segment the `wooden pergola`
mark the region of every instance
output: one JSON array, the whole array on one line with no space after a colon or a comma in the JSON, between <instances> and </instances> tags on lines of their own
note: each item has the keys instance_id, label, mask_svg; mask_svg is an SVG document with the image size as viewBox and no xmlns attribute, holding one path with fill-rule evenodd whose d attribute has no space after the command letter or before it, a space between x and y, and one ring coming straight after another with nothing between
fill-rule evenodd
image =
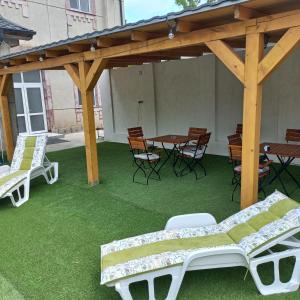
<instances>
[{"instance_id":1,"label":"wooden pergola","mask_svg":"<svg viewBox=\"0 0 300 300\"><path fill-rule=\"evenodd\" d=\"M93 89L104 69L155 62L200 56L207 53L213 53L219 58L244 86L243 143L242 181L241 192L241 207L244 208L256 202L258 191L258 172L263 83L273 71L300 42L300 4L298 0L232 0L222 1L216 5L201 7L197 9L176 14L171 14L164 18L155 18L151 20L91 34L35 48L3 57L0 61L0 74L1 82L0 86L1 108L5 141L8 159L12 158L14 148L7 95L13 73L37 70L57 70L65 69L81 92L82 98L87 170L89 184L93 185L99 182L98 158L96 145L95 126L93 103ZM268 43L272 43L273 47L265 56L264 49ZM237 53L237 49L245 49L245 60ZM168 37L171 30L175 36L172 40Z\"/></svg>"}]
</instances>

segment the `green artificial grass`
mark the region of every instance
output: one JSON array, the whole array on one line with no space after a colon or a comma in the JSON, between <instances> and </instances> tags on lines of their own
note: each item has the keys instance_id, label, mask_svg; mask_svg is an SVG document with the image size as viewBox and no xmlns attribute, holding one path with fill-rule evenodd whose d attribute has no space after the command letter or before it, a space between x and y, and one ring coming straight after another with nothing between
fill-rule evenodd
<instances>
[{"instance_id":1,"label":"green artificial grass","mask_svg":"<svg viewBox=\"0 0 300 300\"><path fill-rule=\"evenodd\" d=\"M32 182L29 202L17 209L12 208L9 198L0 200L0 299L110 299L120 299L114 289L99 285L100 263L100 245L119 239L162 229L171 216L188 213L205 212L213 213L219 222L239 210L238 191L234 202L230 201L233 187L231 183L232 172L227 158L218 156L206 156L204 163L207 169L208 176L196 181L193 174L177 179L172 172L170 164L165 166L161 173L162 181L151 181L149 186L132 183L132 174L134 170L127 144L103 143L98 145L99 149L101 184L90 188L86 182L85 154L84 147L52 153L48 155L51 160L59 162L59 181L52 186L46 185L41 177ZM231 268L229 269L206 270L188 273L184 280L178 299L252 299L299 299L300 292L263 298L257 291L250 274L244 282L245 268ZM157 280L157 300L165 297L170 281L168 277ZM300 200L300 191L288 177L283 176L293 199ZM141 283L133 286L133 294L137 300L146 299L145 285ZM272 186L266 188L267 193L273 192L275 188L282 188L276 181ZM300 168L292 166L291 171L299 178ZM263 269L267 279L270 280L270 268ZM292 262L288 262L283 275L288 276L287 272Z\"/></svg>"}]
</instances>

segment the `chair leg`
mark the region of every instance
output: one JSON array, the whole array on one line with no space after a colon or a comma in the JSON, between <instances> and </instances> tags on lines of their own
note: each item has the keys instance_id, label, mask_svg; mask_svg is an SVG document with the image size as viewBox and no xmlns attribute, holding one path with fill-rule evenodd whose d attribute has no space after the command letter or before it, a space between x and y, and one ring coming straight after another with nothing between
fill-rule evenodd
<instances>
[{"instance_id":1,"label":"chair leg","mask_svg":"<svg viewBox=\"0 0 300 300\"><path fill-rule=\"evenodd\" d=\"M23 181L21 182L16 186L15 186L13 190L11 190L8 194L14 207L19 207L23 204L29 200L30 181L30 176ZM22 196L20 189L22 186L24 190ZM18 197L17 196L17 200L14 195L14 192L16 192Z\"/></svg>"},{"instance_id":2,"label":"chair leg","mask_svg":"<svg viewBox=\"0 0 300 300\"><path fill-rule=\"evenodd\" d=\"M47 183L47 184L51 184L55 183L58 179L58 164L57 162L53 162L55 163L51 163L48 167L45 167L43 171L43 175Z\"/></svg>"},{"instance_id":3,"label":"chair leg","mask_svg":"<svg viewBox=\"0 0 300 300\"><path fill-rule=\"evenodd\" d=\"M252 259L250 261L250 271L253 278L255 282L256 286L262 295L270 295L275 294L292 292L298 290L300 283L300 248L291 249L277 253L275 253L261 257ZM279 264L280 260L288 257L292 257L296 258L294 267L290 281L283 283L280 279L280 269ZM273 283L269 285L264 285L257 271L257 266L265 264L270 262L273 262L274 279Z\"/></svg>"},{"instance_id":4,"label":"chair leg","mask_svg":"<svg viewBox=\"0 0 300 300\"><path fill-rule=\"evenodd\" d=\"M234 196L235 192L240 184L241 183L237 182L232 193L232 203L234 200Z\"/></svg>"},{"instance_id":5,"label":"chair leg","mask_svg":"<svg viewBox=\"0 0 300 300\"><path fill-rule=\"evenodd\" d=\"M147 186L149 181L149 180L152 174L154 173L158 176L158 180L161 180L159 172L156 170L157 164L158 166L159 161L153 166L150 161L149 164L151 170L147 178Z\"/></svg>"},{"instance_id":6,"label":"chair leg","mask_svg":"<svg viewBox=\"0 0 300 300\"><path fill-rule=\"evenodd\" d=\"M146 173L142 167L142 163L139 164L137 161L134 161L136 166L137 166L137 168L133 175L133 182L135 182L135 177L139 170L140 172L140 169L143 173L145 178L147 176Z\"/></svg>"}]
</instances>

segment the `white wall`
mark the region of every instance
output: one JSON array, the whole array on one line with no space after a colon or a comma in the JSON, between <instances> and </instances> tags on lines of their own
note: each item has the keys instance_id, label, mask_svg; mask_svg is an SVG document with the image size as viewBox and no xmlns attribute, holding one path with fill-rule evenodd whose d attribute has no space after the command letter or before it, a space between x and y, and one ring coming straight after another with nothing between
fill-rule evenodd
<instances>
[{"instance_id":1,"label":"white wall","mask_svg":"<svg viewBox=\"0 0 300 300\"><path fill-rule=\"evenodd\" d=\"M221 62L212 55L207 55L202 57L194 59L175 61L111 70L110 72L111 90L109 94L103 95L105 139L110 141L127 142L127 128L142 125L147 137L166 134L185 134L190 126L206 127L213 133L208 151L214 154L227 155L227 136L234 133L236 124L242 122L243 96L243 88L239 81L231 74ZM300 128L300 49L298 48L271 76L264 85L263 99L262 136L262 141L284 141L285 132L286 128ZM138 100L143 100L142 121L138 124ZM109 81L108 74L105 79Z\"/></svg>"}]
</instances>

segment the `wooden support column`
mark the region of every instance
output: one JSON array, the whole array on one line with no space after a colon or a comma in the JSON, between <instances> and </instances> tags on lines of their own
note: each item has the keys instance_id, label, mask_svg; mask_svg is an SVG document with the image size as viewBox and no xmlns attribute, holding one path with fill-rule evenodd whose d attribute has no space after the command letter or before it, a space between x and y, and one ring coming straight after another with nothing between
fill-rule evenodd
<instances>
[{"instance_id":1,"label":"wooden support column","mask_svg":"<svg viewBox=\"0 0 300 300\"><path fill-rule=\"evenodd\" d=\"M93 90L99 78L106 66L106 60L102 59L97 59L91 65L85 61L79 62L79 66L67 64L65 68L76 85L79 89L81 93L83 114L83 123L85 140L86 154L86 159L88 179L88 183L91 185L95 185L99 183L99 177L98 160L96 140L96 133L94 111L94 98Z\"/></svg>"},{"instance_id":2,"label":"wooden support column","mask_svg":"<svg viewBox=\"0 0 300 300\"><path fill-rule=\"evenodd\" d=\"M241 208L243 209L253 204L257 201L258 193L258 176L259 158L260 136L261 121L262 101L262 84L259 83L258 74L259 64L263 57L264 43L264 36L260 33L251 33L246 36L246 48L245 71L244 105L243 114L243 139L242 168L241 191Z\"/></svg>"},{"instance_id":3,"label":"wooden support column","mask_svg":"<svg viewBox=\"0 0 300 300\"><path fill-rule=\"evenodd\" d=\"M4 75L1 77L0 92L0 105L2 116L2 121L3 135L6 148L7 159L11 162L13 155L14 151L14 147L12 129L10 115L8 99L8 93L10 84L11 84L12 77L9 73L9 75Z\"/></svg>"}]
</instances>

